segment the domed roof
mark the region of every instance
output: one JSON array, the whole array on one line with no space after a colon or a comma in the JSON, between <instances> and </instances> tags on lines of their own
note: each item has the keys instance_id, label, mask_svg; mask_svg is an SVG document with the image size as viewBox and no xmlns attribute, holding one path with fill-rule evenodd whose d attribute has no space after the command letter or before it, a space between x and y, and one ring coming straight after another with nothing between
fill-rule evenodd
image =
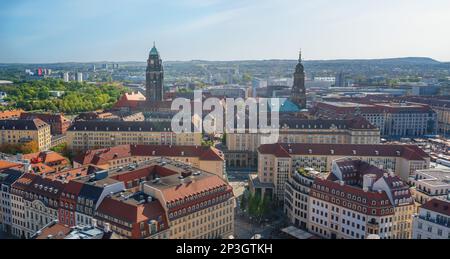
<instances>
[{"instance_id":1,"label":"domed roof","mask_svg":"<svg viewBox=\"0 0 450 259\"><path fill-rule=\"evenodd\" d=\"M296 67L296 72L302 72L304 71L304 67L302 63L302 53L300 50L299 56L299 60L298 60L299 62Z\"/></svg>"},{"instance_id":2,"label":"domed roof","mask_svg":"<svg viewBox=\"0 0 450 259\"><path fill-rule=\"evenodd\" d=\"M159 54L159 53L155 45L155 42L153 46L153 47L150 52L150 55L153 55L158 56Z\"/></svg>"},{"instance_id":3,"label":"domed roof","mask_svg":"<svg viewBox=\"0 0 450 259\"><path fill-rule=\"evenodd\" d=\"M298 63L296 67L296 72L303 72L304 71L304 67L302 63Z\"/></svg>"}]
</instances>

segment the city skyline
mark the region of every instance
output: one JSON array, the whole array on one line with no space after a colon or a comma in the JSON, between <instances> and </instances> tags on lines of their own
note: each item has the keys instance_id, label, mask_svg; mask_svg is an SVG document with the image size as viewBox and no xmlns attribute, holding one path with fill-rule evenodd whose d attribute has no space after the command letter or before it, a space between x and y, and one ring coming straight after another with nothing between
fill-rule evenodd
<instances>
[{"instance_id":1,"label":"city skyline","mask_svg":"<svg viewBox=\"0 0 450 259\"><path fill-rule=\"evenodd\" d=\"M119 1L75 1L55 1L47 0L35 1L0 2L0 34L8 36L0 44L0 63L37 63L123 61L146 61L141 58L147 55L155 40L164 60L171 61L203 60L222 61L247 60L294 59L300 47L304 50L306 60L373 59L404 57L428 57L441 61L450 61L450 53L446 50L450 42L450 36L443 34L439 29L441 25L450 23L450 19L445 12L450 7L450 3L440 0L424 1L384 1L380 2L345 0L337 4L328 0L310 1L281 0L276 2L265 0L261 1L185 0L167 2L135 0L128 1L126 7ZM408 17L423 17L420 19L412 19Z\"/></svg>"}]
</instances>

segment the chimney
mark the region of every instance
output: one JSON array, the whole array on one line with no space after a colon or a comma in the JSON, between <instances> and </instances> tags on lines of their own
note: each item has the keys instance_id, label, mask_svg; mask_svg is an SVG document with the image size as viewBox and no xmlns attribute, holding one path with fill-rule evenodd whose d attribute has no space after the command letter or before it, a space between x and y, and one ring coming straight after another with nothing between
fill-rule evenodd
<instances>
[{"instance_id":1,"label":"chimney","mask_svg":"<svg viewBox=\"0 0 450 259\"><path fill-rule=\"evenodd\" d=\"M107 233L111 232L110 224L109 223L105 223L104 226L104 231Z\"/></svg>"},{"instance_id":2,"label":"chimney","mask_svg":"<svg viewBox=\"0 0 450 259\"><path fill-rule=\"evenodd\" d=\"M345 185L345 182L344 181L340 181L340 185L343 186Z\"/></svg>"},{"instance_id":3,"label":"chimney","mask_svg":"<svg viewBox=\"0 0 450 259\"><path fill-rule=\"evenodd\" d=\"M92 219L91 223L92 221L92 225L95 229L97 226L97 220L96 219Z\"/></svg>"}]
</instances>

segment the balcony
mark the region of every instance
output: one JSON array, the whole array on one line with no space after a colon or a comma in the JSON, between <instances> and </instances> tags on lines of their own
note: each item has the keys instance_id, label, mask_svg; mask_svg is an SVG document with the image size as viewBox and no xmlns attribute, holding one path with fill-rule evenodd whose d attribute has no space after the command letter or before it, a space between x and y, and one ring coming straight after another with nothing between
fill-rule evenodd
<instances>
[{"instance_id":1,"label":"balcony","mask_svg":"<svg viewBox=\"0 0 450 259\"><path fill-rule=\"evenodd\" d=\"M427 216L423 216L419 215L418 217L423 220L429 222L442 226L449 228L450 228L450 221L438 220L434 218Z\"/></svg>"}]
</instances>

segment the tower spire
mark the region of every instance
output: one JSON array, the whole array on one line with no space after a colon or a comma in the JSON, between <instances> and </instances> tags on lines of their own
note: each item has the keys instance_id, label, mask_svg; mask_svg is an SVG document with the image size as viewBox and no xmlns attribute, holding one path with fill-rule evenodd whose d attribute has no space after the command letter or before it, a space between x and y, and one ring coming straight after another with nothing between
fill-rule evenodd
<instances>
[{"instance_id":1,"label":"tower spire","mask_svg":"<svg viewBox=\"0 0 450 259\"><path fill-rule=\"evenodd\" d=\"M299 55L299 62L302 62L302 51L300 48Z\"/></svg>"},{"instance_id":2,"label":"tower spire","mask_svg":"<svg viewBox=\"0 0 450 259\"><path fill-rule=\"evenodd\" d=\"M155 41L153 41L153 42L153 46L155 49L156 45Z\"/></svg>"}]
</instances>

